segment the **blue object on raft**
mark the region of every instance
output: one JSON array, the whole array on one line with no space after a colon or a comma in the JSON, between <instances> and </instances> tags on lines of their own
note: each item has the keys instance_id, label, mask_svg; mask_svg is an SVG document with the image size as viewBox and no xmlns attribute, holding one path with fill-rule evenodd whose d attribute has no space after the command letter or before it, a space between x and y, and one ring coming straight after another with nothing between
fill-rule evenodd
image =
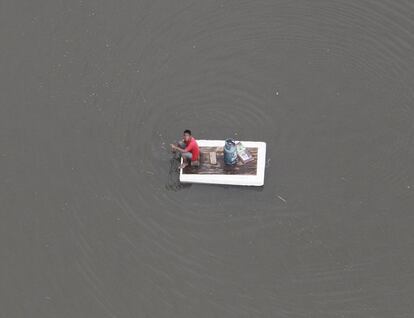
<instances>
[{"instance_id":1,"label":"blue object on raft","mask_svg":"<svg viewBox=\"0 0 414 318\"><path fill-rule=\"evenodd\" d=\"M237 162L237 150L235 141L232 139L227 139L225 140L224 151L224 161L225 165L235 165Z\"/></svg>"}]
</instances>

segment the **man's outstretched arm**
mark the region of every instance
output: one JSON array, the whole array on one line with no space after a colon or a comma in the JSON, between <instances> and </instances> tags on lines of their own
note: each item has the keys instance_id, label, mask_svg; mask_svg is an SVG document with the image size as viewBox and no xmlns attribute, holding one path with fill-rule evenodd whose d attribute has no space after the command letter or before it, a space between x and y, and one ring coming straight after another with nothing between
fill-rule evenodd
<instances>
[{"instance_id":1,"label":"man's outstretched arm","mask_svg":"<svg viewBox=\"0 0 414 318\"><path fill-rule=\"evenodd\" d=\"M182 148L177 146L173 144L171 144L171 148L174 150L176 150L182 153L186 152L186 149L182 149Z\"/></svg>"}]
</instances>

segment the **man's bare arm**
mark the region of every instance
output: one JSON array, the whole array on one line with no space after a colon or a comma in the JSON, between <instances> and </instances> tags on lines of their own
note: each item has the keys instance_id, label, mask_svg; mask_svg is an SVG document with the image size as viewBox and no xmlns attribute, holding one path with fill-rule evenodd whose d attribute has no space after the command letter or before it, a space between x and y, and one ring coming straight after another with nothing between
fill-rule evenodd
<instances>
[{"instance_id":1,"label":"man's bare arm","mask_svg":"<svg viewBox=\"0 0 414 318\"><path fill-rule=\"evenodd\" d=\"M181 149L183 148L177 146L173 144L171 144L171 146L173 150L177 150L182 153L186 152L185 151L185 149Z\"/></svg>"}]
</instances>

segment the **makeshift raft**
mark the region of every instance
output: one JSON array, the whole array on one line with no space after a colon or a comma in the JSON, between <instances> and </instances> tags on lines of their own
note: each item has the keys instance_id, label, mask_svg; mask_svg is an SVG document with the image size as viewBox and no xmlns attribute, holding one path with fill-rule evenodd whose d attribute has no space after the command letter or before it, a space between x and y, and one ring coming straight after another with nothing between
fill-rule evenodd
<instances>
[{"instance_id":1,"label":"makeshift raft","mask_svg":"<svg viewBox=\"0 0 414 318\"><path fill-rule=\"evenodd\" d=\"M241 141L244 147L249 151L253 158L251 161L244 163L239 159L236 165L232 166L228 166L224 164L224 148L225 140L197 140L200 151L199 166L188 166L180 170L180 182L188 183L222 184L229 185L252 186L263 186L264 181L266 158L266 143L262 142Z\"/></svg>"}]
</instances>

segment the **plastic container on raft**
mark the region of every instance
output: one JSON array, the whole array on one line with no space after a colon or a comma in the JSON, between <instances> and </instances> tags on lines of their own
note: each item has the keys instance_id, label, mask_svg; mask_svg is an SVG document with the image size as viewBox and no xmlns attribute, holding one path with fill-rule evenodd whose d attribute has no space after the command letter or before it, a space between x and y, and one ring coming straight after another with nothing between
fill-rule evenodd
<instances>
[{"instance_id":1,"label":"plastic container on raft","mask_svg":"<svg viewBox=\"0 0 414 318\"><path fill-rule=\"evenodd\" d=\"M227 139L225 140L224 151L224 161L225 165L232 166L234 166L236 163L237 165L237 151L236 142L232 139Z\"/></svg>"}]
</instances>

